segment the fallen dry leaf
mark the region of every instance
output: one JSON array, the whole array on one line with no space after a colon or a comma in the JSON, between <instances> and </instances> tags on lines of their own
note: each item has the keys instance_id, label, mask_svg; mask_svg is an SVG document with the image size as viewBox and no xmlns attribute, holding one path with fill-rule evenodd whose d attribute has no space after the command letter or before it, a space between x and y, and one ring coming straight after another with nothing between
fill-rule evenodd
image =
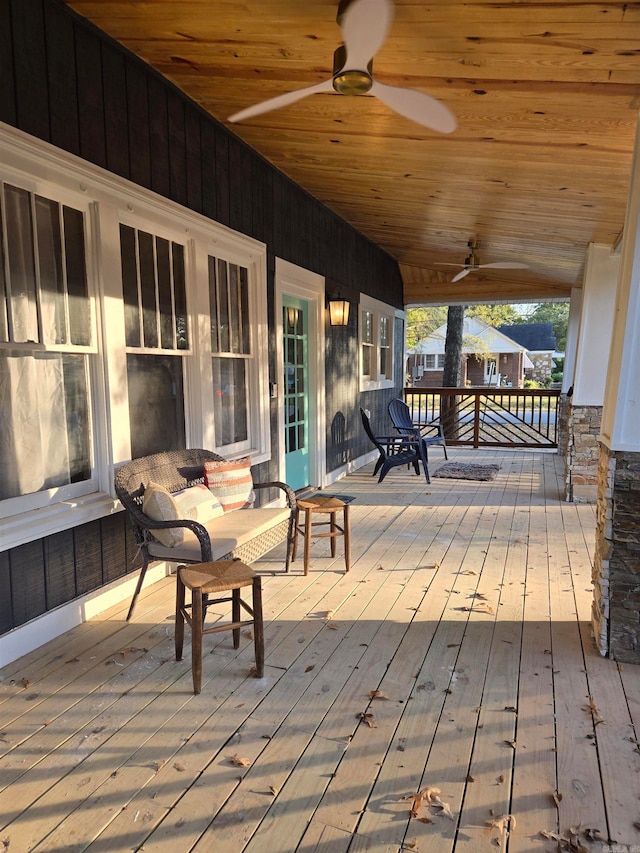
<instances>
[{"instance_id":1,"label":"fallen dry leaf","mask_svg":"<svg viewBox=\"0 0 640 853\"><path fill-rule=\"evenodd\" d=\"M315 665L310 665L305 668L305 673L312 671L314 669Z\"/></svg>"},{"instance_id":2,"label":"fallen dry leaf","mask_svg":"<svg viewBox=\"0 0 640 853\"><path fill-rule=\"evenodd\" d=\"M361 712L356 714L356 718L360 719L362 722L366 723L369 728L377 727L372 713L368 712Z\"/></svg>"},{"instance_id":3,"label":"fallen dry leaf","mask_svg":"<svg viewBox=\"0 0 640 853\"><path fill-rule=\"evenodd\" d=\"M251 765L251 761L247 758L241 757L237 754L227 756L227 760L234 766L241 767L247 767Z\"/></svg>"},{"instance_id":4,"label":"fallen dry leaf","mask_svg":"<svg viewBox=\"0 0 640 853\"><path fill-rule=\"evenodd\" d=\"M387 694L380 690L375 689L369 692L369 697L372 699L389 700L390 697Z\"/></svg>"},{"instance_id":5,"label":"fallen dry leaf","mask_svg":"<svg viewBox=\"0 0 640 853\"><path fill-rule=\"evenodd\" d=\"M332 630L337 630L339 626L338 627L338 623L334 622L329 622L331 623L328 623L327 627Z\"/></svg>"},{"instance_id":6,"label":"fallen dry leaf","mask_svg":"<svg viewBox=\"0 0 640 853\"><path fill-rule=\"evenodd\" d=\"M559 807L563 795L556 790L552 793L552 797L554 802L557 807Z\"/></svg>"},{"instance_id":7,"label":"fallen dry leaf","mask_svg":"<svg viewBox=\"0 0 640 853\"><path fill-rule=\"evenodd\" d=\"M186 765L180 762L175 762L173 766L175 770L179 772L183 772L186 771Z\"/></svg>"},{"instance_id":8,"label":"fallen dry leaf","mask_svg":"<svg viewBox=\"0 0 640 853\"><path fill-rule=\"evenodd\" d=\"M516 741L514 740L504 740L504 743L510 746L514 749L516 748Z\"/></svg>"},{"instance_id":9,"label":"fallen dry leaf","mask_svg":"<svg viewBox=\"0 0 640 853\"><path fill-rule=\"evenodd\" d=\"M278 793L278 788L270 785L269 788L270 793L274 796L276 796Z\"/></svg>"},{"instance_id":10,"label":"fallen dry leaf","mask_svg":"<svg viewBox=\"0 0 640 853\"><path fill-rule=\"evenodd\" d=\"M30 681L25 677L23 677L21 681L22 684L25 689L29 687L30 685Z\"/></svg>"},{"instance_id":11,"label":"fallen dry leaf","mask_svg":"<svg viewBox=\"0 0 640 853\"><path fill-rule=\"evenodd\" d=\"M418 849L417 842L417 838L416 838L409 841L403 843L402 848L403 849L411 850L415 851Z\"/></svg>"},{"instance_id":12,"label":"fallen dry leaf","mask_svg":"<svg viewBox=\"0 0 640 853\"><path fill-rule=\"evenodd\" d=\"M515 706L505 706L504 709L506 711L517 713L517 710Z\"/></svg>"},{"instance_id":13,"label":"fallen dry leaf","mask_svg":"<svg viewBox=\"0 0 640 853\"><path fill-rule=\"evenodd\" d=\"M590 695L586 698L588 698L588 705L584 709L588 711L593 715L594 722L595 726L604 721L599 711L596 706L592 696Z\"/></svg>"},{"instance_id":14,"label":"fallen dry leaf","mask_svg":"<svg viewBox=\"0 0 640 853\"><path fill-rule=\"evenodd\" d=\"M497 829L501 835L506 834L516 829L516 820L514 816L509 814L496 817L486 823L492 830Z\"/></svg>"}]
</instances>

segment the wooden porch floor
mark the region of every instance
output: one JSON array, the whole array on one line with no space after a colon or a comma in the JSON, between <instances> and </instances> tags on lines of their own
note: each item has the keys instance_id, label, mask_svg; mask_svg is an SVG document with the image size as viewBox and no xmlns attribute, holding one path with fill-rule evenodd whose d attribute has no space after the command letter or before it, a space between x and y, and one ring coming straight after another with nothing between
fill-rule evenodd
<instances>
[{"instance_id":1,"label":"wooden porch floor","mask_svg":"<svg viewBox=\"0 0 640 853\"><path fill-rule=\"evenodd\" d=\"M620 666L599 656L590 640L591 566L595 522L593 506L565 504L560 498L557 456L549 453L453 450L455 461L497 462L502 466L494 482L433 479L431 487L407 471L395 469L379 487L364 468L328 491L352 494L352 570L345 576L341 554L332 562L325 539L313 546L311 571L305 579L300 560L286 576L274 552L256 566L264 573L267 665L263 680L250 677L253 649L248 636L235 653L229 632L207 637L202 694L192 695L189 648L180 664L173 659L174 582L170 578L145 590L132 623L125 623L126 603L73 630L0 672L0 841L9 853L91 851L298 853L360 853L582 850L567 834L573 827L586 850L640 850L640 667ZM541 831L558 834L565 842L543 837ZM434 469L442 456L433 450Z\"/></svg>"}]
</instances>

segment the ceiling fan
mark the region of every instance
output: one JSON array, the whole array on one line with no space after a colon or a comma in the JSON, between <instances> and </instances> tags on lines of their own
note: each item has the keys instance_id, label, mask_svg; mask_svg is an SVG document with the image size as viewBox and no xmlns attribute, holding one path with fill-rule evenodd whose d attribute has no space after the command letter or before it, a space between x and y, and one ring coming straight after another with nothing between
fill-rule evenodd
<instances>
[{"instance_id":1,"label":"ceiling fan","mask_svg":"<svg viewBox=\"0 0 640 853\"><path fill-rule=\"evenodd\" d=\"M442 263L442 265L461 267L461 272L457 273L451 280L452 283L458 281L466 276L470 273L482 269L492 268L495 269L524 269L529 268L528 264L517 262L496 262L485 264L480 264L476 252L479 244L474 240L470 240L467 245L470 250L470 254L465 260L464 264Z\"/></svg>"},{"instance_id":2,"label":"ceiling fan","mask_svg":"<svg viewBox=\"0 0 640 853\"><path fill-rule=\"evenodd\" d=\"M397 113L419 124L443 133L449 133L456 129L457 123L455 116L442 102L418 90L387 85L379 82L372 75L372 63L374 55L384 43L393 18L393 5L391 0L341 0L338 11L338 22L341 28L344 44L337 48L334 55L334 70L332 78L317 84L280 95L242 110L229 117L229 121L238 122L292 104L309 95L317 93L336 93L346 95L373 95Z\"/></svg>"}]
</instances>

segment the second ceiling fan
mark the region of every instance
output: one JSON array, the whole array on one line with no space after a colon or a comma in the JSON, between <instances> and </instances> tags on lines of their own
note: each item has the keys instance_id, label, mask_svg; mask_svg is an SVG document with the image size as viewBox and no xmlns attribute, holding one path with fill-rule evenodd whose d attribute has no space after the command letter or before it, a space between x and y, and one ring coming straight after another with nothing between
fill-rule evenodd
<instances>
[{"instance_id":1,"label":"second ceiling fan","mask_svg":"<svg viewBox=\"0 0 640 853\"><path fill-rule=\"evenodd\" d=\"M476 251L478 247L478 242L474 240L470 240L467 245L470 250L470 254L465 260L464 264L447 263L443 262L442 265L461 267L461 271L454 276L451 280L452 283L460 280L472 272L482 269L527 269L530 265L519 262L496 262L485 264L480 264Z\"/></svg>"},{"instance_id":2,"label":"second ceiling fan","mask_svg":"<svg viewBox=\"0 0 640 853\"><path fill-rule=\"evenodd\" d=\"M229 117L229 121L236 122L290 105L307 96L318 93L335 93L345 95L373 95L397 113L419 124L443 133L451 133L457 126L457 120L451 110L436 98L414 89L392 86L381 83L372 77L372 59L384 42L392 22L394 8L391 0L342 0L338 10L338 22L341 28L344 44L334 52L334 76L320 83L283 94L241 110Z\"/></svg>"}]
</instances>

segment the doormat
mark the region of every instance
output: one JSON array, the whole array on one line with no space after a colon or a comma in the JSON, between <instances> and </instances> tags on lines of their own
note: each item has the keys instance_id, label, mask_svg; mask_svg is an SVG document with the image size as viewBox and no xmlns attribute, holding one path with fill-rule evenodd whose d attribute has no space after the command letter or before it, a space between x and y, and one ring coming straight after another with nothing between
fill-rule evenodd
<instances>
[{"instance_id":1,"label":"doormat","mask_svg":"<svg viewBox=\"0 0 640 853\"><path fill-rule=\"evenodd\" d=\"M500 469L500 465L494 464L481 465L473 464L463 464L451 462L447 462L442 465L432 474L432 478L446 478L472 480L489 481L495 479L497 473Z\"/></svg>"}]
</instances>

